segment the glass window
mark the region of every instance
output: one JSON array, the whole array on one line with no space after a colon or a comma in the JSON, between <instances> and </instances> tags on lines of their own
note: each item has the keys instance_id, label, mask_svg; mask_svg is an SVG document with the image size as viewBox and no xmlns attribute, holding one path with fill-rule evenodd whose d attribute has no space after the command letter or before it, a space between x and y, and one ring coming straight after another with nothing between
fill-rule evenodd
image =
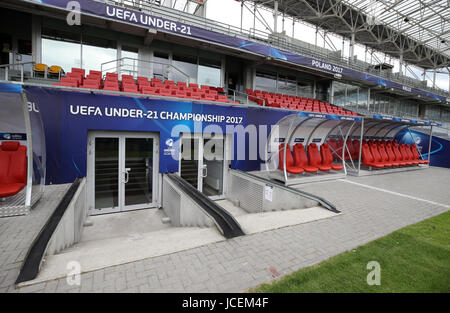
<instances>
[{"instance_id":1,"label":"glass window","mask_svg":"<svg viewBox=\"0 0 450 313\"><path fill-rule=\"evenodd\" d=\"M168 67L169 61L169 57L168 53L154 51L153 62L153 74L154 78L164 79L162 80L168 79L169 69L169 65Z\"/></svg>"},{"instance_id":2,"label":"glass window","mask_svg":"<svg viewBox=\"0 0 450 313\"><path fill-rule=\"evenodd\" d=\"M260 90L265 90L271 92L277 92L277 78L276 73L267 73L257 72L256 74L255 85L255 89Z\"/></svg>"},{"instance_id":3,"label":"glass window","mask_svg":"<svg viewBox=\"0 0 450 313\"><path fill-rule=\"evenodd\" d=\"M278 86L278 92L284 94L296 95L296 85L297 87L296 78L294 77L288 76L284 76L280 75L279 77Z\"/></svg>"},{"instance_id":4,"label":"glass window","mask_svg":"<svg viewBox=\"0 0 450 313\"><path fill-rule=\"evenodd\" d=\"M133 76L137 75L138 69L138 49L136 48L122 46L121 55L122 63L121 68L122 74L135 75Z\"/></svg>"},{"instance_id":5,"label":"glass window","mask_svg":"<svg viewBox=\"0 0 450 313\"><path fill-rule=\"evenodd\" d=\"M301 81L298 81L297 84L297 96L312 98L313 96L313 83Z\"/></svg>"},{"instance_id":6,"label":"glass window","mask_svg":"<svg viewBox=\"0 0 450 313\"><path fill-rule=\"evenodd\" d=\"M81 67L81 47L80 43L66 41L47 38L42 38L42 62L49 66L54 65L58 65L62 67L65 72L70 72L72 67Z\"/></svg>"},{"instance_id":7,"label":"glass window","mask_svg":"<svg viewBox=\"0 0 450 313\"><path fill-rule=\"evenodd\" d=\"M188 75L190 79L197 79L198 72L197 57L195 56L183 55L185 56L173 54L172 64L175 68L171 68L172 75L171 79L177 81L184 81L187 79L186 75Z\"/></svg>"},{"instance_id":8,"label":"glass window","mask_svg":"<svg viewBox=\"0 0 450 313\"><path fill-rule=\"evenodd\" d=\"M202 57L199 58L198 77L198 84L219 87L221 86L221 61Z\"/></svg>"},{"instance_id":9,"label":"glass window","mask_svg":"<svg viewBox=\"0 0 450 313\"><path fill-rule=\"evenodd\" d=\"M86 71L91 70L96 70L98 71L102 69L102 65L104 63L110 62L116 60L117 60L117 52L115 48L107 48L98 46L83 44L82 50L83 56L83 64L82 68L86 69ZM103 67L107 67L111 64L105 64Z\"/></svg>"},{"instance_id":10,"label":"glass window","mask_svg":"<svg viewBox=\"0 0 450 313\"><path fill-rule=\"evenodd\" d=\"M331 83L325 82L317 82L316 85L316 98L319 100L324 101L328 101L329 88L330 84Z\"/></svg>"},{"instance_id":11,"label":"glass window","mask_svg":"<svg viewBox=\"0 0 450 313\"><path fill-rule=\"evenodd\" d=\"M221 72L220 68L216 68L200 65L199 64L198 71L198 84L203 85L207 85L216 87L220 87L221 85Z\"/></svg>"}]
</instances>

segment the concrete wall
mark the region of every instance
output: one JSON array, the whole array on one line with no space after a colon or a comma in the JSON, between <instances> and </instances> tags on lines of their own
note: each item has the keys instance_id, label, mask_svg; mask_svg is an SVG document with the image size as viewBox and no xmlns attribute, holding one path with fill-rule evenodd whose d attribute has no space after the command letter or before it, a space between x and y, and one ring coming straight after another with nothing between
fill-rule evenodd
<instances>
[{"instance_id":1,"label":"concrete wall","mask_svg":"<svg viewBox=\"0 0 450 313\"><path fill-rule=\"evenodd\" d=\"M203 211L191 198L187 196L164 174L163 182L162 207L165 213L170 218L172 226L183 227L210 227L214 225L212 218Z\"/></svg>"},{"instance_id":2,"label":"concrete wall","mask_svg":"<svg viewBox=\"0 0 450 313\"><path fill-rule=\"evenodd\" d=\"M73 245L81 240L82 233L87 214L86 182L86 178L83 178L78 188L59 223L52 236L48 244L46 254L55 254Z\"/></svg>"},{"instance_id":3,"label":"concrete wall","mask_svg":"<svg viewBox=\"0 0 450 313\"><path fill-rule=\"evenodd\" d=\"M303 209L320 205L317 201L310 200L298 194L272 184L267 184L258 180L250 178L235 171L229 171L228 176L228 189L227 198L235 204L249 213L253 213L273 211L289 210L296 209ZM271 189L271 200L266 194L266 188Z\"/></svg>"}]
</instances>

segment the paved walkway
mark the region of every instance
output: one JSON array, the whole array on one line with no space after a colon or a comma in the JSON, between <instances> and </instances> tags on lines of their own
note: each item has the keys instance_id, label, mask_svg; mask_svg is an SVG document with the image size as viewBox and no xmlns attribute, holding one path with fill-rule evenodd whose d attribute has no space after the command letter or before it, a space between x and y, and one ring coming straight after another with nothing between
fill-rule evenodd
<instances>
[{"instance_id":1,"label":"paved walkway","mask_svg":"<svg viewBox=\"0 0 450 313\"><path fill-rule=\"evenodd\" d=\"M0 292L13 291L15 281L18 276L22 264L30 246L64 195L70 184L65 185L52 185L46 186L44 196L31 211L28 215L3 218L0 218Z\"/></svg>"},{"instance_id":2,"label":"paved walkway","mask_svg":"<svg viewBox=\"0 0 450 313\"><path fill-rule=\"evenodd\" d=\"M331 218L232 239L181 252L108 268L83 274L81 278L81 285L74 287L67 284L65 279L56 280L26 287L18 290L22 292L162 292L238 292L273 279L273 270L283 275L324 260L334 255L366 243L405 226L447 211L450 204L450 197L448 190L450 179L450 169L431 168L426 170L358 178L350 178L346 181L332 181L300 185L298 188L324 197L335 204L344 213ZM422 197L428 201L423 201L403 196L402 193L416 197ZM364 185L357 185L350 182L356 182ZM379 188L394 191L386 192Z\"/></svg>"}]
</instances>

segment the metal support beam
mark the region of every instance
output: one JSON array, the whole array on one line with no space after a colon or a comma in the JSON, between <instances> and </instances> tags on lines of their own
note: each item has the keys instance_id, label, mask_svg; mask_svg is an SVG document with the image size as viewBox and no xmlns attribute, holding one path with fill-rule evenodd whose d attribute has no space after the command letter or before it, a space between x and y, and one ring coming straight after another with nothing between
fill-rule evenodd
<instances>
[{"instance_id":1,"label":"metal support beam","mask_svg":"<svg viewBox=\"0 0 450 313\"><path fill-rule=\"evenodd\" d=\"M349 53L350 55L350 59L353 63L354 52L355 40L355 32L353 32L351 34L350 49Z\"/></svg>"},{"instance_id":2,"label":"metal support beam","mask_svg":"<svg viewBox=\"0 0 450 313\"><path fill-rule=\"evenodd\" d=\"M240 18L240 30L242 33L243 27L243 15L244 5L244 1L241 1L241 5Z\"/></svg>"},{"instance_id":3,"label":"metal support beam","mask_svg":"<svg viewBox=\"0 0 450 313\"><path fill-rule=\"evenodd\" d=\"M359 148L358 171L358 176L360 173L361 164L362 158L362 147L363 143L364 129L364 118L361 119L360 134L360 143Z\"/></svg>"},{"instance_id":4,"label":"metal support beam","mask_svg":"<svg viewBox=\"0 0 450 313\"><path fill-rule=\"evenodd\" d=\"M277 33L278 31L277 27L278 13L278 0L275 0L274 5L274 11L273 15L274 19L274 33Z\"/></svg>"},{"instance_id":5,"label":"metal support beam","mask_svg":"<svg viewBox=\"0 0 450 313\"><path fill-rule=\"evenodd\" d=\"M429 144L428 155L427 155L428 157L429 165L431 165L431 152L432 138L433 126L430 127L429 140Z\"/></svg>"}]
</instances>

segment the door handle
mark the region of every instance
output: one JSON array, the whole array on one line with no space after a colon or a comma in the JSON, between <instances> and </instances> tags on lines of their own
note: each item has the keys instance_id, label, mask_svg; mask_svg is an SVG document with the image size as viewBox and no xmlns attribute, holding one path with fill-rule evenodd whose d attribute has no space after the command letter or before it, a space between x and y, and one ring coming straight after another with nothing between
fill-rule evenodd
<instances>
[{"instance_id":1,"label":"door handle","mask_svg":"<svg viewBox=\"0 0 450 313\"><path fill-rule=\"evenodd\" d=\"M128 183L129 179L129 170L130 172L131 168L125 168L124 174L125 174L124 182L125 184Z\"/></svg>"}]
</instances>

